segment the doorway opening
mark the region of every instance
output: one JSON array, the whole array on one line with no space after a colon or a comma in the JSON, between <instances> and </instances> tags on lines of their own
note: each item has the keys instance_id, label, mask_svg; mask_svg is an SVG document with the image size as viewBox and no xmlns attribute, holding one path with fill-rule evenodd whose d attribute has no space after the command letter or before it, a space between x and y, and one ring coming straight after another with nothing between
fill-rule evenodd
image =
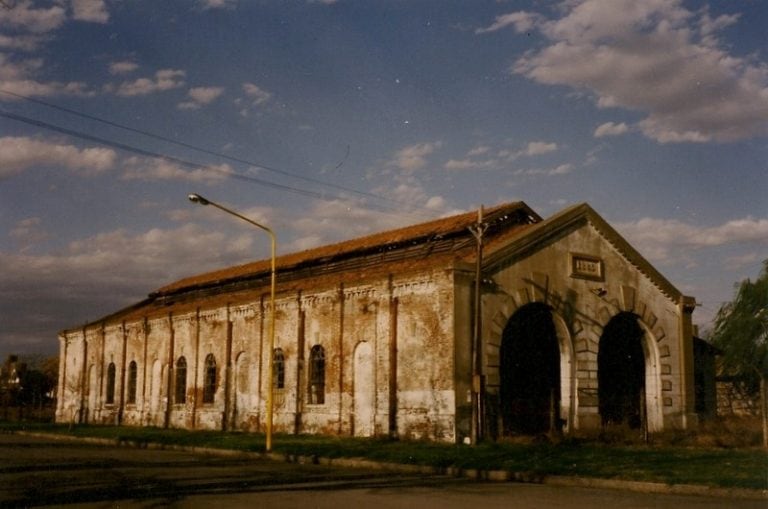
<instances>
[{"instance_id":1,"label":"doorway opening","mask_svg":"<svg viewBox=\"0 0 768 509\"><path fill-rule=\"evenodd\" d=\"M551 310L546 304L532 303L519 308L508 321L503 332L500 353L500 408L504 435L521 434L535 434L559 430L562 422L560 418L561 390L560 350Z\"/></svg>"},{"instance_id":2,"label":"doorway opening","mask_svg":"<svg viewBox=\"0 0 768 509\"><path fill-rule=\"evenodd\" d=\"M644 333L638 322L637 316L628 312L622 312L613 317L605 327L599 343L598 360L598 389L599 409L602 425L626 425L633 430L639 428L644 424L646 412L645 393L645 356L642 344Z\"/></svg>"}]
</instances>

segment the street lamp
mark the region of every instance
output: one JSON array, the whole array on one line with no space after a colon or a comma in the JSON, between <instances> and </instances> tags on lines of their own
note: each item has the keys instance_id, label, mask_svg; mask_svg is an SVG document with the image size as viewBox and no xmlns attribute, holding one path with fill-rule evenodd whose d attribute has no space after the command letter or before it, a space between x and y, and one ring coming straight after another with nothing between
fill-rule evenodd
<instances>
[{"instance_id":1,"label":"street lamp","mask_svg":"<svg viewBox=\"0 0 768 509\"><path fill-rule=\"evenodd\" d=\"M219 204L211 201L198 194L189 194L188 198L191 202L203 205L210 205L251 224L265 231L271 237L271 269L270 304L269 347L268 380L267 418L266 435L266 451L270 453L272 446L273 408L273 368L275 325L275 298L276 276L276 236L273 230Z\"/></svg>"}]
</instances>

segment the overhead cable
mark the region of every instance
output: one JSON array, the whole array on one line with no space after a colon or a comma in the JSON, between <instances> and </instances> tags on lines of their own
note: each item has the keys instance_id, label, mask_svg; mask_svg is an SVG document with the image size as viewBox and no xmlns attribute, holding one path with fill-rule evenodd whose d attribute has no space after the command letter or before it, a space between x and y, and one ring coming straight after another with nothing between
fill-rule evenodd
<instances>
[{"instance_id":1,"label":"overhead cable","mask_svg":"<svg viewBox=\"0 0 768 509\"><path fill-rule=\"evenodd\" d=\"M359 196L385 201L401 207L411 205L391 198L345 186L340 185L294 173L257 162L244 159L194 145L158 134L128 126L106 119L27 96L6 90L0 88L0 92L33 103L61 111L90 120L172 144L202 153L264 170L285 176L355 194ZM347 152L345 159L349 154L349 146L347 146Z\"/></svg>"}]
</instances>

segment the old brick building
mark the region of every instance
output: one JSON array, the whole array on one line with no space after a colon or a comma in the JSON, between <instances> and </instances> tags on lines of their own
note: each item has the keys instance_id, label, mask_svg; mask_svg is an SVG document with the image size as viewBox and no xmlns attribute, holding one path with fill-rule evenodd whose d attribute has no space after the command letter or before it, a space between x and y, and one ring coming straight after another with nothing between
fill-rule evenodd
<instances>
[{"instance_id":1,"label":"old brick building","mask_svg":"<svg viewBox=\"0 0 768 509\"><path fill-rule=\"evenodd\" d=\"M495 435L544 432L553 426L568 431L616 423L648 427L649 431L690 426L695 422L691 315L695 302L682 294L586 204L571 207L545 220L520 201L487 209L483 218L485 230L481 261L479 350L474 347L477 241L470 229L477 225L478 213L460 215L279 257L274 352L269 352L269 260L190 277L161 288L142 301L98 321L60 334L61 360L57 420L210 429L263 430L265 420L269 355L273 356L275 431L366 436L388 435L460 442L471 434L473 389L479 393L483 432Z\"/></svg>"}]
</instances>

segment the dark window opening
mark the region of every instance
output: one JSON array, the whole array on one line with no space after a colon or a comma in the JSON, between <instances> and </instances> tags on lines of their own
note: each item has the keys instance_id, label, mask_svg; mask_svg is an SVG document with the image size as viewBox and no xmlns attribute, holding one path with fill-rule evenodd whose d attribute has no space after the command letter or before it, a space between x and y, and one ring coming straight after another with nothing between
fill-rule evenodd
<instances>
[{"instance_id":1,"label":"dark window opening","mask_svg":"<svg viewBox=\"0 0 768 509\"><path fill-rule=\"evenodd\" d=\"M106 404L114 404L115 384L116 372L115 363L110 363L108 367L107 374L106 399Z\"/></svg>"},{"instance_id":2,"label":"dark window opening","mask_svg":"<svg viewBox=\"0 0 768 509\"><path fill-rule=\"evenodd\" d=\"M273 384L276 389L284 389L285 385L285 358L282 349L276 348L273 354Z\"/></svg>"},{"instance_id":3,"label":"dark window opening","mask_svg":"<svg viewBox=\"0 0 768 509\"><path fill-rule=\"evenodd\" d=\"M136 404L137 382L137 365L135 361L131 361L129 365L128 373L127 396L127 404Z\"/></svg>"},{"instance_id":4,"label":"dark window opening","mask_svg":"<svg viewBox=\"0 0 768 509\"><path fill-rule=\"evenodd\" d=\"M187 369L187 363L185 357L181 356L177 361L175 375L175 387L174 400L176 404L182 404L186 403L186 391Z\"/></svg>"},{"instance_id":5,"label":"dark window opening","mask_svg":"<svg viewBox=\"0 0 768 509\"><path fill-rule=\"evenodd\" d=\"M312 346L310 354L310 370L309 379L310 383L309 392L309 404L324 404L325 386L325 356L323 347L319 345Z\"/></svg>"},{"instance_id":6,"label":"dark window opening","mask_svg":"<svg viewBox=\"0 0 768 509\"><path fill-rule=\"evenodd\" d=\"M205 361L205 366L203 390L203 404L209 404L214 403L216 387L216 362L214 356L211 354L207 354Z\"/></svg>"}]
</instances>

